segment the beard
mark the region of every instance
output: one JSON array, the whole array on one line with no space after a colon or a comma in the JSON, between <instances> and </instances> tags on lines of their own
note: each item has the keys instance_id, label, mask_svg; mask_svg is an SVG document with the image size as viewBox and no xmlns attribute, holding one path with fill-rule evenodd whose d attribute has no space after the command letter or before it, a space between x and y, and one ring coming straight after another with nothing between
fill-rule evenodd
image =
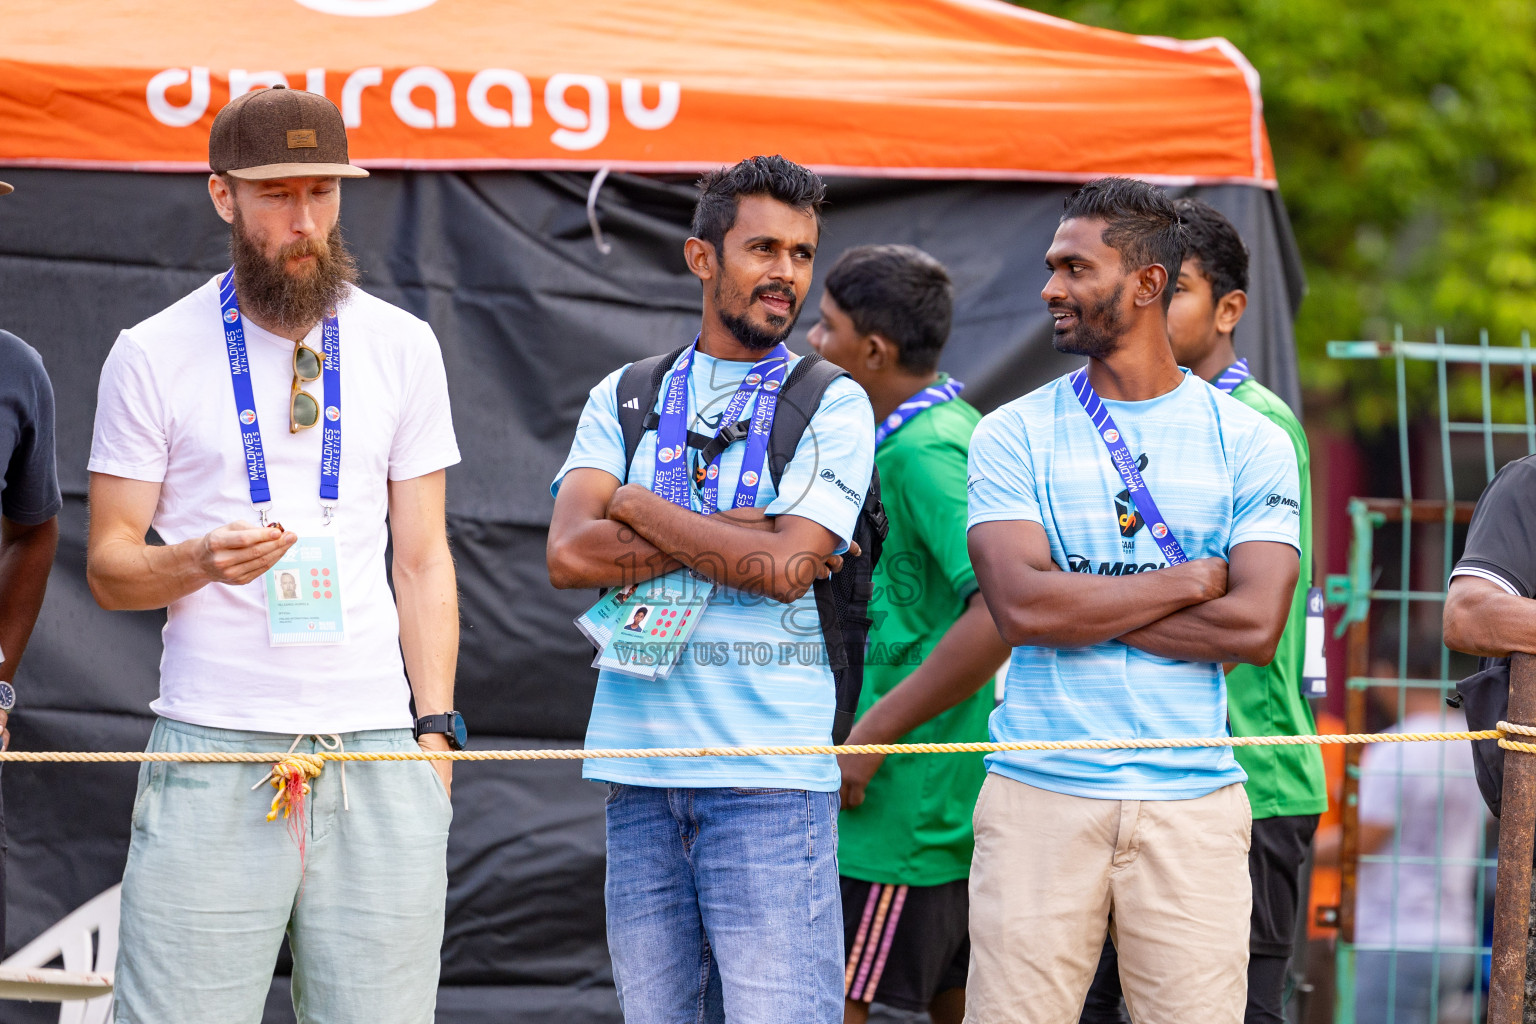
<instances>
[{"instance_id":1,"label":"beard","mask_svg":"<svg viewBox=\"0 0 1536 1024\"><path fill-rule=\"evenodd\" d=\"M763 327L751 321L745 313L738 314L726 312L727 306L732 304L725 301L724 280L717 280L713 296L718 318L722 324L743 347L755 352L767 351L787 338L797 322L801 308L791 288L774 285L762 285L752 291L746 304L748 309L762 294L775 294L787 298L791 306L787 315L766 314L767 328Z\"/></svg>"},{"instance_id":2,"label":"beard","mask_svg":"<svg viewBox=\"0 0 1536 1024\"><path fill-rule=\"evenodd\" d=\"M1056 303L1051 307L1053 311L1064 310L1077 316L1077 324L1070 332L1053 334L1053 348L1062 353L1103 359L1118 349L1124 329L1124 323L1120 308L1124 285L1120 284L1108 295L1092 303L1089 308L1069 303Z\"/></svg>"},{"instance_id":3,"label":"beard","mask_svg":"<svg viewBox=\"0 0 1536 1024\"><path fill-rule=\"evenodd\" d=\"M324 240L303 239L283 245L272 258L267 257L255 239L251 237L236 206L230 245L238 300L242 311L263 327L283 333L309 329L335 309L358 278L357 263L342 239L339 223L334 226ZM286 266L288 259L306 255L314 256L314 263L294 274Z\"/></svg>"}]
</instances>

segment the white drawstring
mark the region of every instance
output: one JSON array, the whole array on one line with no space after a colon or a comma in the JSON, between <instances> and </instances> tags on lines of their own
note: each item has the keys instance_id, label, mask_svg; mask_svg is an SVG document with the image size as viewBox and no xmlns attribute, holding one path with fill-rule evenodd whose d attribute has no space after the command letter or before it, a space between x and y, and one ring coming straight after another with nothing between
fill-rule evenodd
<instances>
[{"instance_id":1,"label":"white drawstring","mask_svg":"<svg viewBox=\"0 0 1536 1024\"><path fill-rule=\"evenodd\" d=\"M317 742L328 752L344 752L344 744L340 734L329 734L329 739L324 734L313 734ZM341 782L344 810L350 811L346 781L346 762L342 761L340 765ZM269 769L269 773L251 787L252 792L270 781L272 774ZM299 734L294 740L287 753L292 754L307 734Z\"/></svg>"},{"instance_id":2,"label":"white drawstring","mask_svg":"<svg viewBox=\"0 0 1536 1024\"><path fill-rule=\"evenodd\" d=\"M340 734L329 734L329 741L326 735L316 734L315 738L323 748L330 752L344 753L344 744ZM346 761L340 762L341 782L344 810L349 811L349 806L346 779Z\"/></svg>"}]
</instances>

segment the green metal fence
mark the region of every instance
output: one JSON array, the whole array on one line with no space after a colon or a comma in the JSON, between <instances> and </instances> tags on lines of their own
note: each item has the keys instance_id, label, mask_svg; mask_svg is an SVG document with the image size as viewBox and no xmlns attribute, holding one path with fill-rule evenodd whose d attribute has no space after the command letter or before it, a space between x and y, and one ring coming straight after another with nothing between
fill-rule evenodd
<instances>
[{"instance_id":1,"label":"green metal fence","mask_svg":"<svg viewBox=\"0 0 1536 1024\"><path fill-rule=\"evenodd\" d=\"M1443 695L1475 667L1472 660L1444 649L1439 640L1446 583L1463 544L1474 501L1499 468L1512 458L1536 453L1536 401L1533 397L1533 353L1527 333L1514 345L1492 345L1485 331L1477 344L1448 344L1442 331L1432 343L1405 341L1400 327L1393 342L1329 342L1332 358L1379 361L1395 378L1400 499L1351 499L1349 511L1353 533L1348 573L1327 578L1329 604L1343 608L1339 631L1347 636L1346 731L1377 730L1409 713L1428 714L1427 692ZM1456 855L1451 848L1465 841L1470 762L1444 744L1436 767L1407 770L1397 763L1395 824L1386 844L1363 850L1362 842L1381 844L1383 826L1363 827L1360 818L1361 749L1347 750L1340 863L1342 886L1333 1021L1408 1024L1396 1003L1428 963L1428 1021L1432 1024L1484 1020L1493 855L1486 828L1478 828L1472 857ZM1423 920L1387 910L1387 936L1361 934L1362 912L1379 921L1383 908L1358 902L1386 889L1392 900L1423 899L1423 884L1431 876L1434 917L1431 942L1422 938ZM1469 872L1475 875L1470 911L1474 941L1441 941L1441 930L1454 932L1465 925L1452 911L1447 879L1459 891ZM1458 714L1437 700L1439 728L1460 728ZM1463 968L1469 959L1474 964L1470 980L1447 977L1448 966ZM1447 834L1447 799L1453 800L1454 834ZM1432 827L1434 841L1426 852L1421 841ZM1408 835L1416 836L1415 853L1404 848ZM1427 793L1435 820L1425 821ZM1364 893L1361 880L1369 874L1372 883Z\"/></svg>"}]
</instances>

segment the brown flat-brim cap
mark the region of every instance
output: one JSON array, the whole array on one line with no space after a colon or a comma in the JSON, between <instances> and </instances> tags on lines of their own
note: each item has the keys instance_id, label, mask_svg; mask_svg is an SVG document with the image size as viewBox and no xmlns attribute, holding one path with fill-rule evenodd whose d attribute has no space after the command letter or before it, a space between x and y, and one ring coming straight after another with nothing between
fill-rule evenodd
<instances>
[{"instance_id":1,"label":"brown flat-brim cap","mask_svg":"<svg viewBox=\"0 0 1536 1024\"><path fill-rule=\"evenodd\" d=\"M216 117L211 130L208 161L213 172L244 180L265 180L299 176L358 178L368 177L367 171L350 163L344 122L338 107L323 95L278 87L245 93L224 107Z\"/></svg>"},{"instance_id":2,"label":"brown flat-brim cap","mask_svg":"<svg viewBox=\"0 0 1536 1024\"><path fill-rule=\"evenodd\" d=\"M14 191L14 187L4 182L0 182L0 196L8 194Z\"/></svg>"}]
</instances>

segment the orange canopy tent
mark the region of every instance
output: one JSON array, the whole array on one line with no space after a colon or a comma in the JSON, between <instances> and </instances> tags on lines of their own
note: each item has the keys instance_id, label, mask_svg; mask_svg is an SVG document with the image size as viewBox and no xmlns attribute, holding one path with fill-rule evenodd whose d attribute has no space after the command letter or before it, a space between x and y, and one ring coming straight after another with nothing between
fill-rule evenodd
<instances>
[{"instance_id":1,"label":"orange canopy tent","mask_svg":"<svg viewBox=\"0 0 1536 1024\"><path fill-rule=\"evenodd\" d=\"M734 161L746 153L775 151L825 172L862 176L1073 181L1116 172L1175 184L1275 184L1255 71L1226 40L1183 42L1092 29L992 0L782 0L770 6L731 0L566 0L227 0L8 0L0 39L0 165L184 171L205 169L208 126L233 94L276 83L322 91L342 108L351 131L353 158L371 167L451 170L598 168L654 172L693 171Z\"/></svg>"}]
</instances>

